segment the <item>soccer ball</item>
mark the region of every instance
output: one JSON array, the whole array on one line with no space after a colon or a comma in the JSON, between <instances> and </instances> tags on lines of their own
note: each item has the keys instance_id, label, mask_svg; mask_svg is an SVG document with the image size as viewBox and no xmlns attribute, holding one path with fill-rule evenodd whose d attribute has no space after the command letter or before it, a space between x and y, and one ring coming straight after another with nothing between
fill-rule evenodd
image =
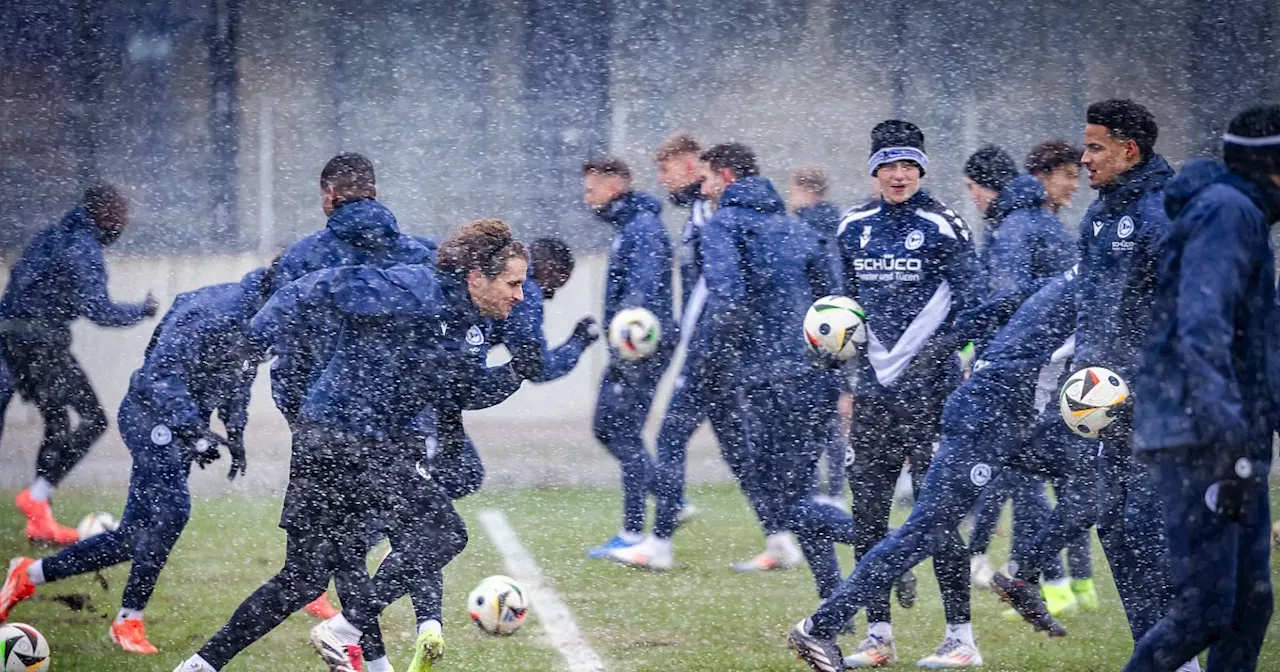
<instances>
[{"instance_id":1,"label":"soccer ball","mask_svg":"<svg viewBox=\"0 0 1280 672\"><path fill-rule=\"evenodd\" d=\"M520 628L527 614L528 600L522 588L515 580L503 575L494 575L483 580L468 596L468 614L481 630L494 635L510 635Z\"/></svg>"},{"instance_id":2,"label":"soccer ball","mask_svg":"<svg viewBox=\"0 0 1280 672\"><path fill-rule=\"evenodd\" d=\"M42 634L31 626L20 623L7 623L0 626L0 672L40 672L49 668L50 654L48 643Z\"/></svg>"},{"instance_id":3,"label":"soccer ball","mask_svg":"<svg viewBox=\"0 0 1280 672\"><path fill-rule=\"evenodd\" d=\"M1064 385L1060 394L1060 412L1068 427L1077 434L1088 439L1098 439L1100 432L1116 419L1114 408L1128 399L1129 390L1124 380L1115 372L1099 367L1090 367L1074 373Z\"/></svg>"},{"instance_id":4,"label":"soccer ball","mask_svg":"<svg viewBox=\"0 0 1280 672\"><path fill-rule=\"evenodd\" d=\"M816 301L809 309L804 320L804 340L811 353L835 358L840 361L845 361L853 357L858 351L859 347L867 342L868 336L865 324L866 313L857 302L850 298L842 296L826 296Z\"/></svg>"},{"instance_id":5,"label":"soccer ball","mask_svg":"<svg viewBox=\"0 0 1280 672\"><path fill-rule=\"evenodd\" d=\"M609 325L609 341L611 346L623 358L629 360L638 360L649 356L656 351L661 337L661 324L652 312L642 307L634 307L619 311Z\"/></svg>"},{"instance_id":6,"label":"soccer ball","mask_svg":"<svg viewBox=\"0 0 1280 672\"><path fill-rule=\"evenodd\" d=\"M111 514L103 512L95 512L86 515L78 525L76 529L80 540L84 540L102 533L115 530L119 527L119 523Z\"/></svg>"}]
</instances>

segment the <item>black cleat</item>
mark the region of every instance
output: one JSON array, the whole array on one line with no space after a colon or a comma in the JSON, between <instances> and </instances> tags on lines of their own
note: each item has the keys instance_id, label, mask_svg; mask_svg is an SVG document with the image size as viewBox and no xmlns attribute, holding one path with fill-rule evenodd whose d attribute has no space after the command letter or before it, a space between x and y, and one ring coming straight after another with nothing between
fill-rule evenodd
<instances>
[{"instance_id":1,"label":"black cleat","mask_svg":"<svg viewBox=\"0 0 1280 672\"><path fill-rule=\"evenodd\" d=\"M1049 612L1037 586L1023 580L1012 578L998 572L992 577L991 588L1000 599L1011 607L1037 631L1047 633L1049 637L1067 637L1067 631Z\"/></svg>"},{"instance_id":2,"label":"black cleat","mask_svg":"<svg viewBox=\"0 0 1280 672\"><path fill-rule=\"evenodd\" d=\"M844 672L843 655L835 639L821 639L809 634L812 623L807 618L792 628L788 635L788 645L794 652L816 672Z\"/></svg>"},{"instance_id":3,"label":"black cleat","mask_svg":"<svg viewBox=\"0 0 1280 672\"><path fill-rule=\"evenodd\" d=\"M917 580L912 570L909 570L897 579L894 585L898 604L905 609L909 609L913 607L917 600Z\"/></svg>"}]
</instances>

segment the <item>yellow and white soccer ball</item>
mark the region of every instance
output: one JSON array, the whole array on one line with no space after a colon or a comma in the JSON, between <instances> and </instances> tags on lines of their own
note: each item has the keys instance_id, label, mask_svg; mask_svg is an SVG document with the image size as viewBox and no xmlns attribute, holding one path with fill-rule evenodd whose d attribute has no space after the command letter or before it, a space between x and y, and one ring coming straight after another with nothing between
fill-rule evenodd
<instances>
[{"instance_id":1,"label":"yellow and white soccer ball","mask_svg":"<svg viewBox=\"0 0 1280 672\"><path fill-rule=\"evenodd\" d=\"M642 307L633 307L620 310L610 323L608 336L610 345L623 359L638 360L652 355L658 347L661 337L661 323L651 311Z\"/></svg>"},{"instance_id":2,"label":"yellow and white soccer ball","mask_svg":"<svg viewBox=\"0 0 1280 672\"><path fill-rule=\"evenodd\" d=\"M115 530L119 527L119 523L111 514L103 512L95 512L86 515L80 522L77 527L78 539L84 540L106 532Z\"/></svg>"},{"instance_id":3,"label":"yellow and white soccer ball","mask_svg":"<svg viewBox=\"0 0 1280 672\"><path fill-rule=\"evenodd\" d=\"M41 672L48 669L50 664L50 651L47 641L39 631L29 625L21 623L7 623L0 626L0 672Z\"/></svg>"},{"instance_id":4,"label":"yellow and white soccer ball","mask_svg":"<svg viewBox=\"0 0 1280 672\"><path fill-rule=\"evenodd\" d=\"M804 340L811 353L832 357L840 361L845 361L853 357L867 341L868 337L865 321L866 313L858 303L849 297L832 295L818 299L808 310L804 320Z\"/></svg>"},{"instance_id":5,"label":"yellow and white soccer ball","mask_svg":"<svg viewBox=\"0 0 1280 672\"><path fill-rule=\"evenodd\" d=\"M1101 431L1116 420L1116 407L1129 399L1129 388L1123 379L1113 371L1100 367L1088 367L1077 372L1068 378L1060 393L1060 412L1068 427L1077 434L1088 439L1098 439Z\"/></svg>"},{"instance_id":6,"label":"yellow and white soccer ball","mask_svg":"<svg viewBox=\"0 0 1280 672\"><path fill-rule=\"evenodd\" d=\"M511 635L520 628L527 614L529 603L528 598L520 584L509 577L501 575L493 575L483 580L468 596L468 614L481 630L494 635Z\"/></svg>"}]
</instances>

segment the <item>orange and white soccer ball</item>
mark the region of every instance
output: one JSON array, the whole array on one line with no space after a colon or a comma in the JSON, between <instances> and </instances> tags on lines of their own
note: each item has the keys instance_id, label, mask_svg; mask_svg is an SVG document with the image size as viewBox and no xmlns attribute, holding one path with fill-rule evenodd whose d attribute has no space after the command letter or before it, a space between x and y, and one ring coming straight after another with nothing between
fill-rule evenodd
<instances>
[{"instance_id":1,"label":"orange and white soccer ball","mask_svg":"<svg viewBox=\"0 0 1280 672\"><path fill-rule=\"evenodd\" d=\"M1077 372L1068 378L1060 393L1060 412L1065 422L1072 431L1085 438L1097 440L1100 432L1116 420L1116 407L1128 400L1130 394L1128 386L1120 376L1111 370L1100 367L1088 367Z\"/></svg>"}]
</instances>

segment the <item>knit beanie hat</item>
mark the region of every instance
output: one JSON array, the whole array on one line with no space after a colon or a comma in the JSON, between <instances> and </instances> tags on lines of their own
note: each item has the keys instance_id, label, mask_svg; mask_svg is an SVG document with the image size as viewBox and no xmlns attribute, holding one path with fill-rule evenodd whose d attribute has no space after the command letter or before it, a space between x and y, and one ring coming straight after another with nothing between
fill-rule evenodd
<instances>
[{"instance_id":1,"label":"knit beanie hat","mask_svg":"<svg viewBox=\"0 0 1280 672\"><path fill-rule=\"evenodd\" d=\"M1018 175L1017 166L1012 157L1002 149L993 145L987 145L972 154L968 159L964 167L964 175L979 185L999 193L1004 187Z\"/></svg>"},{"instance_id":2,"label":"knit beanie hat","mask_svg":"<svg viewBox=\"0 0 1280 672\"><path fill-rule=\"evenodd\" d=\"M1223 160L1231 170L1243 174L1266 175L1280 175L1280 105L1264 105L1250 108L1241 112L1230 122L1227 133L1223 137Z\"/></svg>"},{"instance_id":3,"label":"knit beanie hat","mask_svg":"<svg viewBox=\"0 0 1280 672\"><path fill-rule=\"evenodd\" d=\"M924 135L920 129L912 123L896 119L883 121L873 128L871 135L871 155L868 161L868 168L872 176L876 175L880 166L899 161L910 161L918 164L922 178L928 165L928 158L924 150Z\"/></svg>"}]
</instances>

